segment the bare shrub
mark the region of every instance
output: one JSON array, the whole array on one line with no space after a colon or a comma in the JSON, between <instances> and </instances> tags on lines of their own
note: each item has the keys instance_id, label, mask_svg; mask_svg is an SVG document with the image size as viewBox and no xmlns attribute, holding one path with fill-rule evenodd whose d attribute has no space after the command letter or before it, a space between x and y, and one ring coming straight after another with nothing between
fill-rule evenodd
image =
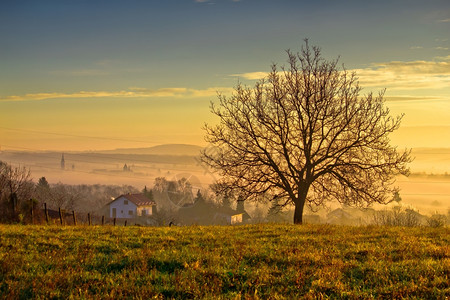
<instances>
[{"instance_id":1,"label":"bare shrub","mask_svg":"<svg viewBox=\"0 0 450 300\"><path fill-rule=\"evenodd\" d=\"M406 209L400 206L396 206L389 210L377 211L373 216L373 221L376 225L391 226L397 226L414 227L420 225L420 214L412 209L406 208Z\"/></svg>"},{"instance_id":2,"label":"bare shrub","mask_svg":"<svg viewBox=\"0 0 450 300\"><path fill-rule=\"evenodd\" d=\"M445 226L447 221L447 217L445 215L439 214L433 214L431 217L427 218L427 225L434 228L441 227Z\"/></svg>"}]
</instances>

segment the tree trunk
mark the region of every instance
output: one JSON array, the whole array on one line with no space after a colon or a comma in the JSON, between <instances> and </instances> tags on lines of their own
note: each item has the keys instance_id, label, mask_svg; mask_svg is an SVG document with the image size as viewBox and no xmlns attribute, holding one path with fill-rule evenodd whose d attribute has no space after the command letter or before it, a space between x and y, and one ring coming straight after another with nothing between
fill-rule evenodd
<instances>
[{"instance_id":1,"label":"tree trunk","mask_svg":"<svg viewBox=\"0 0 450 300\"><path fill-rule=\"evenodd\" d=\"M306 201L306 198L308 189L301 190L303 191L299 193L298 198L293 201L295 205L294 216L294 224L302 224L303 222L303 213L304 205Z\"/></svg>"},{"instance_id":2,"label":"tree trunk","mask_svg":"<svg viewBox=\"0 0 450 300\"><path fill-rule=\"evenodd\" d=\"M294 219L294 224L302 224L303 222L303 216L304 200L303 202L297 201L296 203L295 201Z\"/></svg>"}]
</instances>

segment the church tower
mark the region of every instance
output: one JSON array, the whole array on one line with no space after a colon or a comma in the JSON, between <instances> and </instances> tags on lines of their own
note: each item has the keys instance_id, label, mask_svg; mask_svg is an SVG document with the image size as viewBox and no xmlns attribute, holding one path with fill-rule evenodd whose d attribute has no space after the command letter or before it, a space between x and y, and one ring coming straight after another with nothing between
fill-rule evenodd
<instances>
[{"instance_id":1,"label":"church tower","mask_svg":"<svg viewBox=\"0 0 450 300\"><path fill-rule=\"evenodd\" d=\"M65 168L65 164L64 153L62 154L61 163L61 169L64 170Z\"/></svg>"}]
</instances>

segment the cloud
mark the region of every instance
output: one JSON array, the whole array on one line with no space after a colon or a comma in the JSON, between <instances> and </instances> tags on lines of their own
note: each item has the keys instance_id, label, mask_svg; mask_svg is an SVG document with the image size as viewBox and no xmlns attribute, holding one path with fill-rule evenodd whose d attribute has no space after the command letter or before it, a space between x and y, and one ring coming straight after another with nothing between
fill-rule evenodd
<instances>
[{"instance_id":1,"label":"cloud","mask_svg":"<svg viewBox=\"0 0 450 300\"><path fill-rule=\"evenodd\" d=\"M450 55L448 56L436 57L431 61L420 60L416 61L395 61L380 63L375 63L366 68L348 70L356 72L360 83L363 88L386 88L392 90L444 89L450 87ZM30 93L22 95L12 95L0 97L0 101L27 101L53 99L116 98L188 98L215 97L217 93L230 94L234 91L232 87L213 87L202 89L196 89L184 87L176 87L153 89L141 87L131 87L127 89L116 91L82 91L71 93L50 92L44 93ZM247 72L249 73L233 74L229 76L244 78L248 80L258 80L267 76L268 72Z\"/></svg>"},{"instance_id":2,"label":"cloud","mask_svg":"<svg viewBox=\"0 0 450 300\"><path fill-rule=\"evenodd\" d=\"M402 95L400 96L386 96L385 99L390 102L407 102L411 101L415 102L420 101L424 101L428 102L433 101L444 101L448 100L448 97L438 96L416 96L406 95Z\"/></svg>"},{"instance_id":3,"label":"cloud","mask_svg":"<svg viewBox=\"0 0 450 300\"><path fill-rule=\"evenodd\" d=\"M447 47L442 47L438 46L440 47L436 47L433 49L438 50L449 50L449 48Z\"/></svg>"},{"instance_id":4,"label":"cloud","mask_svg":"<svg viewBox=\"0 0 450 300\"><path fill-rule=\"evenodd\" d=\"M112 98L148 98L152 97L161 98L190 98L211 97L215 97L218 92L227 94L232 92L233 89L228 87L214 87L203 89L194 89L181 87L170 88L150 89L138 87L132 87L127 90L115 91L81 91L73 93L60 93L56 92L52 93L31 93L23 95L15 95L0 97L0 101L30 101L37 100L58 99L105 98L107 97Z\"/></svg>"},{"instance_id":5,"label":"cloud","mask_svg":"<svg viewBox=\"0 0 450 300\"><path fill-rule=\"evenodd\" d=\"M407 90L424 89L430 89L448 88L450 85L450 55L443 57L437 57L432 61L394 61L382 63L375 63L366 68L348 70L356 72L362 87L372 87ZM248 80L258 80L265 77L269 74L265 72L247 72L249 73L233 74L229 76L244 78Z\"/></svg>"},{"instance_id":6,"label":"cloud","mask_svg":"<svg viewBox=\"0 0 450 300\"><path fill-rule=\"evenodd\" d=\"M354 69L359 79L362 87L384 87L390 89L412 90L419 89L433 89L448 88L450 85L450 56L436 58L436 61L396 61L372 64L370 67L361 69Z\"/></svg>"},{"instance_id":7,"label":"cloud","mask_svg":"<svg viewBox=\"0 0 450 300\"><path fill-rule=\"evenodd\" d=\"M442 19L437 21L437 22L442 23L446 23L450 22L450 18L446 18L448 19Z\"/></svg>"},{"instance_id":8,"label":"cloud","mask_svg":"<svg viewBox=\"0 0 450 300\"><path fill-rule=\"evenodd\" d=\"M450 61L450 55L446 56L438 56L434 58L437 60L446 61Z\"/></svg>"},{"instance_id":9,"label":"cloud","mask_svg":"<svg viewBox=\"0 0 450 300\"><path fill-rule=\"evenodd\" d=\"M233 74L229 76L236 77L241 77L250 80L257 80L265 78L268 74L268 72L250 72L248 73Z\"/></svg>"},{"instance_id":10,"label":"cloud","mask_svg":"<svg viewBox=\"0 0 450 300\"><path fill-rule=\"evenodd\" d=\"M423 47L421 46L411 46L410 49L412 50L419 49L423 49Z\"/></svg>"},{"instance_id":11,"label":"cloud","mask_svg":"<svg viewBox=\"0 0 450 300\"><path fill-rule=\"evenodd\" d=\"M380 88L386 88L390 90L406 90L429 89L440 89L450 87L450 55L443 57L437 57L431 61L395 61L380 63L375 63L366 68L354 69L348 71L354 71L358 77L360 83L363 88L369 88L373 87ZM243 78L249 80L258 80L266 77L269 73L265 72L249 72L247 73L233 74L229 76Z\"/></svg>"}]
</instances>

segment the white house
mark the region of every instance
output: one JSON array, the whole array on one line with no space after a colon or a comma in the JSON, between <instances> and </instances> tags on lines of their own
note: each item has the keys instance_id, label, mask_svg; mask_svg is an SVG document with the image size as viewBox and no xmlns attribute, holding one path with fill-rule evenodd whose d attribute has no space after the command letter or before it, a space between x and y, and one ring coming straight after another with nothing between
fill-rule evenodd
<instances>
[{"instance_id":1,"label":"white house","mask_svg":"<svg viewBox=\"0 0 450 300\"><path fill-rule=\"evenodd\" d=\"M151 216L153 213L153 207L157 205L155 202L150 200L142 194L126 194L118 197L109 203L109 213L111 218L126 218L128 219L143 216Z\"/></svg>"},{"instance_id":2,"label":"white house","mask_svg":"<svg viewBox=\"0 0 450 300\"><path fill-rule=\"evenodd\" d=\"M215 223L220 224L228 224L232 225L239 224L243 223L244 217L244 212L240 212L236 210L229 208L223 207L219 209L218 209L214 216L214 219Z\"/></svg>"}]
</instances>

